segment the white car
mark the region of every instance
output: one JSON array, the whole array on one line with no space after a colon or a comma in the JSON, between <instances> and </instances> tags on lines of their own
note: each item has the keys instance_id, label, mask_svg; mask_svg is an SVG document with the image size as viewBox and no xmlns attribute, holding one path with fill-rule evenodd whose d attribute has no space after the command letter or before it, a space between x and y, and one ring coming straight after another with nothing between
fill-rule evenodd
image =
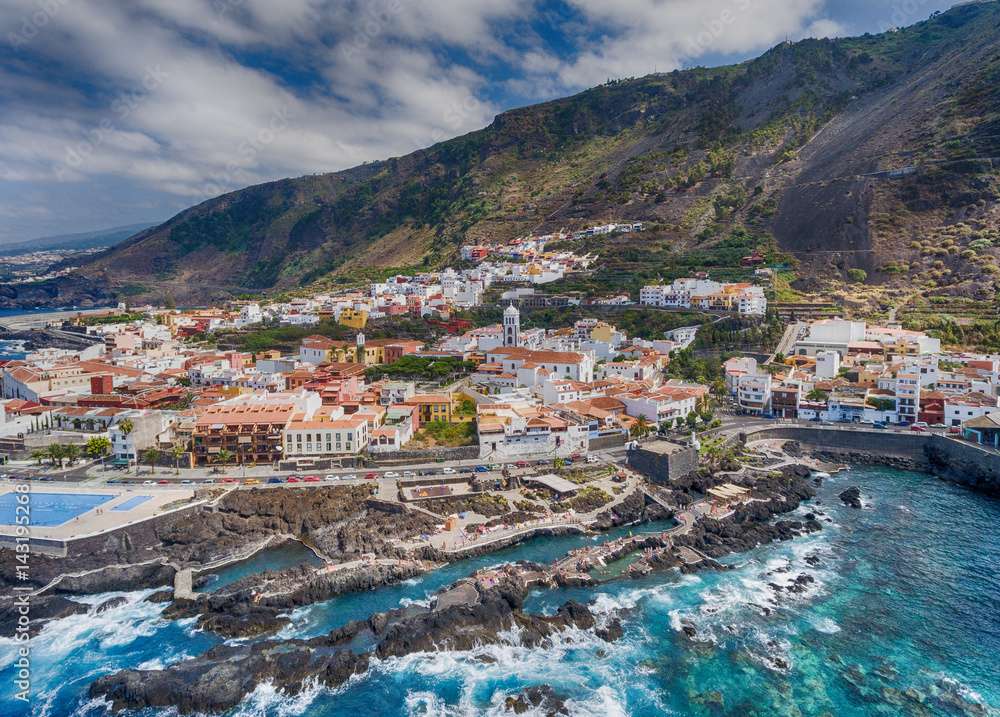
<instances>
[{"instance_id":1,"label":"white car","mask_svg":"<svg viewBox=\"0 0 1000 717\"><path fill-rule=\"evenodd\" d=\"M415 476L415 472L407 470L409 471L404 471L403 476L406 477L411 477Z\"/></svg>"},{"instance_id":2,"label":"white car","mask_svg":"<svg viewBox=\"0 0 1000 717\"><path fill-rule=\"evenodd\" d=\"M143 485L155 485L156 483L155 481L151 480L145 480L147 481L143 481Z\"/></svg>"},{"instance_id":3,"label":"white car","mask_svg":"<svg viewBox=\"0 0 1000 717\"><path fill-rule=\"evenodd\" d=\"M325 480L328 481L334 481L338 479L339 477L335 475L330 474L325 476Z\"/></svg>"},{"instance_id":4,"label":"white car","mask_svg":"<svg viewBox=\"0 0 1000 717\"><path fill-rule=\"evenodd\" d=\"M592 464L593 464L598 462L598 458L596 456L592 455L588 455L586 458L586 462Z\"/></svg>"},{"instance_id":5,"label":"white car","mask_svg":"<svg viewBox=\"0 0 1000 717\"><path fill-rule=\"evenodd\" d=\"M442 471L442 473L447 474L455 474L457 473L456 469L455 469L451 467L445 467Z\"/></svg>"},{"instance_id":6,"label":"white car","mask_svg":"<svg viewBox=\"0 0 1000 717\"><path fill-rule=\"evenodd\" d=\"M400 474L396 472L392 471L384 473L384 477L389 478L399 478Z\"/></svg>"},{"instance_id":7,"label":"white car","mask_svg":"<svg viewBox=\"0 0 1000 717\"><path fill-rule=\"evenodd\" d=\"M339 477L340 480L348 481L351 480L355 480L356 476L352 474L348 474Z\"/></svg>"}]
</instances>

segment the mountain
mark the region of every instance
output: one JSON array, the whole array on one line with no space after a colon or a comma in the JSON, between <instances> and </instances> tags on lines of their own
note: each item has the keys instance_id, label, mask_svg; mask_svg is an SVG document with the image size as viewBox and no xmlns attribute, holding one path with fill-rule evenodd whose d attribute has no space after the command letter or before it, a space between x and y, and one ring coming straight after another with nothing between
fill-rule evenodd
<instances>
[{"instance_id":1,"label":"mountain","mask_svg":"<svg viewBox=\"0 0 1000 717\"><path fill-rule=\"evenodd\" d=\"M731 66L694 69L614 81L567 98L501 113L484 129L406 155L339 172L286 179L240 190L203 202L95 257L82 268L84 276L141 298L202 302L242 292L276 291L367 276L391 267L435 267L455 259L461 242L496 242L532 231L582 226L611 218L646 220L650 225L641 242L611 252L596 278L626 284L698 264L723 266L740 248L764 246L791 265L798 287L820 289L856 284L950 293L974 300L991 299L998 272L1000 133L1000 3L968 2L907 28L876 35L783 43L754 60Z\"/></svg>"},{"instance_id":2,"label":"mountain","mask_svg":"<svg viewBox=\"0 0 1000 717\"><path fill-rule=\"evenodd\" d=\"M43 237L30 240L4 244L0 244L0 256L11 256L44 250L67 249L79 250L104 247L111 247L118 244L139 232L152 227L152 223L141 223L87 232Z\"/></svg>"}]
</instances>

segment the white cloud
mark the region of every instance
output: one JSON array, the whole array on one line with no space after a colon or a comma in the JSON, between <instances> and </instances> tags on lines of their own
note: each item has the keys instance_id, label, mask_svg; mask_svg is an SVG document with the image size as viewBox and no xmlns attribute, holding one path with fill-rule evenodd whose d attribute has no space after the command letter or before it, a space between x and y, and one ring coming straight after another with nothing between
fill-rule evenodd
<instances>
[{"instance_id":1,"label":"white cloud","mask_svg":"<svg viewBox=\"0 0 1000 717\"><path fill-rule=\"evenodd\" d=\"M822 0L700 0L694 3L683 0L619 0L611 4L600 0L569 0L588 20L588 26L608 28L603 38L588 43L576 58L562 66L559 76L567 86L579 87L592 85L610 78L645 75L655 70L670 71L709 53L722 54L745 53L774 44L787 37L800 35L807 24L812 23L822 7ZM816 23L817 27L828 31L831 25Z\"/></svg>"},{"instance_id":2,"label":"white cloud","mask_svg":"<svg viewBox=\"0 0 1000 717\"><path fill-rule=\"evenodd\" d=\"M311 172L330 171L406 152L486 125L501 108L498 97L547 98L616 77L668 70L708 53L748 53L789 36L840 34L842 28L824 16L821 0L565 0L579 15L559 28L576 51L563 58L529 25L531 19L554 17L540 0L65 0L0 0L0 41L8 44L0 78L0 202L12 198L17 182L51 183L52 199L70 183L93 188L96 200L112 207L116 197L102 192L109 183L142 186L158 208L183 196L185 202L252 183Z\"/></svg>"}]
</instances>

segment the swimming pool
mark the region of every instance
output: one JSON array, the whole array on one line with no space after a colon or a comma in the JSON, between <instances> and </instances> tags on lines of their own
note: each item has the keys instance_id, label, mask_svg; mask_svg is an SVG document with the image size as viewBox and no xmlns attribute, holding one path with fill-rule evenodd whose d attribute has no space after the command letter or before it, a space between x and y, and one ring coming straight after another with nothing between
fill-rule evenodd
<instances>
[{"instance_id":1,"label":"swimming pool","mask_svg":"<svg viewBox=\"0 0 1000 717\"><path fill-rule=\"evenodd\" d=\"M115 498L115 494L89 494L33 492L26 494L31 498L27 504L30 509L30 526L58 526ZM17 499L18 494L8 492L0 496L0 525L16 525L16 509L19 504Z\"/></svg>"},{"instance_id":2,"label":"swimming pool","mask_svg":"<svg viewBox=\"0 0 1000 717\"><path fill-rule=\"evenodd\" d=\"M144 503L152 498L152 496L145 495L141 495L130 498L118 505L110 509L113 511L117 511L121 512L130 510Z\"/></svg>"}]
</instances>

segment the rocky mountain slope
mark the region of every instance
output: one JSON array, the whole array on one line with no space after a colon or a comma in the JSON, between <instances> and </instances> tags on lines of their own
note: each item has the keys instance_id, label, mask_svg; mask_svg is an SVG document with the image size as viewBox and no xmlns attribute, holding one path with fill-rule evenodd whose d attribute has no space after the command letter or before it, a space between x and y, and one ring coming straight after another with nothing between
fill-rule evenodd
<instances>
[{"instance_id":1,"label":"rocky mountain slope","mask_svg":"<svg viewBox=\"0 0 1000 717\"><path fill-rule=\"evenodd\" d=\"M83 266L80 273L127 296L192 303L248 291L279 290L364 276L383 267L435 267L454 259L461 242L495 242L531 231L575 227L614 218L650 221L648 266L675 251L710 256L736 228L745 229L799 261L796 272L815 287L842 281L894 284L992 300L1000 253L1000 2L961 5L908 28L879 35L781 44L754 60L728 67L680 71L612 82L568 98L505 112L485 129L406 155L340 172L277 181L233 192L192 207L163 224L140 233Z\"/></svg>"}]
</instances>

